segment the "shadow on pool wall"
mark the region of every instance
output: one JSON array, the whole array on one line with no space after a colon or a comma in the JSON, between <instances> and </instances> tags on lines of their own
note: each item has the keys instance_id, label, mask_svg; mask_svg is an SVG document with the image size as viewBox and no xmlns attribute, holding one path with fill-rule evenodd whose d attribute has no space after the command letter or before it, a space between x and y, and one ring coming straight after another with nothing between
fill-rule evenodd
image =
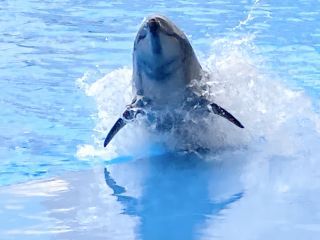
<instances>
[{"instance_id":1,"label":"shadow on pool wall","mask_svg":"<svg viewBox=\"0 0 320 240\"><path fill-rule=\"evenodd\" d=\"M243 190L239 184L239 176L235 173L240 166L234 162L232 167L230 161L223 162L208 162L195 155L166 154L166 155L151 158L139 159L128 163L106 166L105 171L105 180L108 187L112 190L112 194L117 202L121 203L123 210L123 214L138 218L139 219L136 229L137 239L187 239L185 240L197 239L201 236L206 225L206 222L219 216L223 210L231 208L234 203L242 198L243 194Z\"/></svg>"}]
</instances>

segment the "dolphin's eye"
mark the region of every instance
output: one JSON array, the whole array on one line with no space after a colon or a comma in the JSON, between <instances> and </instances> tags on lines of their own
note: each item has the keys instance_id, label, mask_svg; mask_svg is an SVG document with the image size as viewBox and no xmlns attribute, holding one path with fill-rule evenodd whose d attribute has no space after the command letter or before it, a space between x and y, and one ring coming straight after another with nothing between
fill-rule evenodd
<instances>
[{"instance_id":1,"label":"dolphin's eye","mask_svg":"<svg viewBox=\"0 0 320 240\"><path fill-rule=\"evenodd\" d=\"M137 42L138 42L146 37L147 33L146 27L144 27L139 31L138 36Z\"/></svg>"}]
</instances>

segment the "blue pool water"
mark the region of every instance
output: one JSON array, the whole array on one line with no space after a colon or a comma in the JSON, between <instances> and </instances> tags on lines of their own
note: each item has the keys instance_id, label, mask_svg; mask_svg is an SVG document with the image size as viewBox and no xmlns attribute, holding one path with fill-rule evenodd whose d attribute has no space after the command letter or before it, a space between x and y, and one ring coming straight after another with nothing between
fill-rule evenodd
<instances>
[{"instance_id":1,"label":"blue pool water","mask_svg":"<svg viewBox=\"0 0 320 240\"><path fill-rule=\"evenodd\" d=\"M4 239L170 239L320 239L320 208L317 201L320 196L320 117L319 113L320 83L320 4L318 0L270 1L259 0L185 1L111 1L6 1L0 1L0 110L1 114L0 125L0 237ZM188 36L203 66L210 74L209 84L214 86L214 98L238 116L246 127L244 131L236 129L220 119L212 126L212 131L200 139L208 146L219 150L207 156L170 154L160 146L150 143L149 133L140 125L125 128L114 140L108 149L102 149L103 138L125 106L131 99L130 78L133 39L144 17L155 12L169 16ZM172 145L177 144L171 139L165 143Z\"/></svg>"}]
</instances>

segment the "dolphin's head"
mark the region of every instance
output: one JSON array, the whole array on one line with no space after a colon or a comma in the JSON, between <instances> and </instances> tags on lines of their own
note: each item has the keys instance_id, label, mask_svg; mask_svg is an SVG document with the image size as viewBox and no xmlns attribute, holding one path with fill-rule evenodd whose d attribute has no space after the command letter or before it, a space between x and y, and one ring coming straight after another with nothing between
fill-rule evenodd
<instances>
[{"instance_id":1,"label":"dolphin's head","mask_svg":"<svg viewBox=\"0 0 320 240\"><path fill-rule=\"evenodd\" d=\"M167 81L173 74L179 70L186 73L186 78L191 78L186 67L193 69L192 65L196 65L195 75L199 73L200 66L192 48L185 34L173 23L166 17L159 15L152 15L143 22L137 34L134 44L134 65L135 71L143 72L148 79L158 81ZM189 79L185 79L188 83Z\"/></svg>"},{"instance_id":2,"label":"dolphin's head","mask_svg":"<svg viewBox=\"0 0 320 240\"><path fill-rule=\"evenodd\" d=\"M182 94L184 90L191 80L200 78L201 72L201 67L189 42L185 34L173 23L166 17L159 15L152 15L144 20L138 32L134 43L133 62L133 89L137 95L144 95L151 99L157 99L158 102L162 101L169 102L177 101L177 97L172 95Z\"/></svg>"}]
</instances>

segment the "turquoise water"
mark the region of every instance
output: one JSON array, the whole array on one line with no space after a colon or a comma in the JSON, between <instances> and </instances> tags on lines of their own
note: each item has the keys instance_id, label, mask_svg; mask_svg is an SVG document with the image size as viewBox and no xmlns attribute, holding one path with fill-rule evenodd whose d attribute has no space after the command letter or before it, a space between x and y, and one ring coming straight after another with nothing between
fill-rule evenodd
<instances>
[{"instance_id":1,"label":"turquoise water","mask_svg":"<svg viewBox=\"0 0 320 240\"><path fill-rule=\"evenodd\" d=\"M320 235L320 209L316 201L320 198L319 164L320 120L319 114L320 64L320 2L315 0L287 1L159 1L152 3L141 1L16 1L0 1L0 83L1 91L0 100L1 118L0 149L1 223L0 232L4 239L78 239L226 239L318 239ZM143 18L156 11L168 16L187 34L203 66L208 70L215 87L214 97L239 117L247 128L242 132L219 120L212 128L214 138L202 138L210 146L218 146L220 150L204 158L193 155L177 156L149 146L148 134L141 126L127 127L117 138L109 149L102 149L102 141L111 125L130 100L131 59L133 40ZM39 192L49 187L53 192Z\"/></svg>"}]
</instances>

